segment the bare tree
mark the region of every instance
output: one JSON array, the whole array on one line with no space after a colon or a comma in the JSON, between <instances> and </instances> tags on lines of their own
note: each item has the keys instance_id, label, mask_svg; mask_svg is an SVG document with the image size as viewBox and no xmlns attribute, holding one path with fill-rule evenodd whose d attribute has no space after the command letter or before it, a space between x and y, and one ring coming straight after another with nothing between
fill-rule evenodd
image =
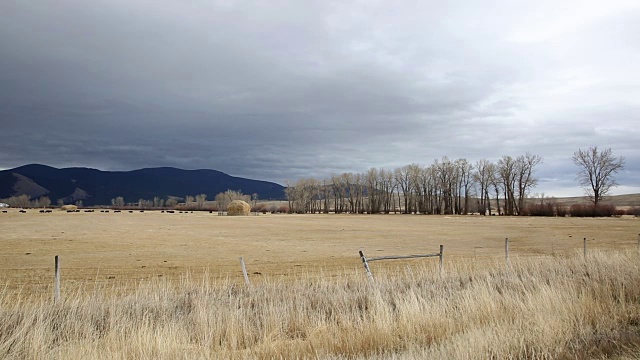
<instances>
[{"instance_id":1,"label":"bare tree","mask_svg":"<svg viewBox=\"0 0 640 360\"><path fill-rule=\"evenodd\" d=\"M489 177L489 184L492 185L494 192L495 190L496 210L500 216L501 214L501 210L499 196L502 189L502 183L500 179L500 174L499 170L498 165L490 162L487 166L487 170ZM487 199L489 204L488 208L489 212L489 215L491 215L491 209L489 197L487 195Z\"/></svg>"},{"instance_id":2,"label":"bare tree","mask_svg":"<svg viewBox=\"0 0 640 360\"><path fill-rule=\"evenodd\" d=\"M467 161L467 160L463 158L456 160L455 165L457 166L459 175L458 208L462 210L459 214L461 213L466 215L469 211L469 206L470 190L475 179L472 176L472 172L474 168L472 164ZM464 205L460 205L461 199L461 193L464 193Z\"/></svg>"},{"instance_id":3,"label":"bare tree","mask_svg":"<svg viewBox=\"0 0 640 360\"><path fill-rule=\"evenodd\" d=\"M515 189L516 179L518 171L517 168L517 161L512 156L504 155L497 163L498 176L502 183L505 201L504 212L505 215L517 215L517 207Z\"/></svg>"},{"instance_id":4,"label":"bare tree","mask_svg":"<svg viewBox=\"0 0 640 360\"><path fill-rule=\"evenodd\" d=\"M197 204L198 209L203 209L205 204L207 195L205 194L199 194L195 196L195 201Z\"/></svg>"},{"instance_id":5,"label":"bare tree","mask_svg":"<svg viewBox=\"0 0 640 360\"><path fill-rule=\"evenodd\" d=\"M534 155L527 152L524 156L519 156L517 159L517 174L518 196L518 208L519 214L524 210L525 206L524 202L528 194L529 189L535 186L538 181L533 175L536 166L542 162L542 158L538 155Z\"/></svg>"},{"instance_id":6,"label":"bare tree","mask_svg":"<svg viewBox=\"0 0 640 360\"><path fill-rule=\"evenodd\" d=\"M258 212L257 207L258 195L257 193L253 193L251 196L253 203L253 208L256 213Z\"/></svg>"},{"instance_id":7,"label":"bare tree","mask_svg":"<svg viewBox=\"0 0 640 360\"><path fill-rule=\"evenodd\" d=\"M114 208L121 208L125 205L124 198L122 197L117 197L111 200L112 206Z\"/></svg>"},{"instance_id":8,"label":"bare tree","mask_svg":"<svg viewBox=\"0 0 640 360\"><path fill-rule=\"evenodd\" d=\"M165 204L167 208L173 209L178 204L178 200L174 197L170 197L166 200Z\"/></svg>"},{"instance_id":9,"label":"bare tree","mask_svg":"<svg viewBox=\"0 0 640 360\"><path fill-rule=\"evenodd\" d=\"M394 179L399 188L402 192L403 197L404 201L404 210L401 209L403 213L409 213L409 196L411 183L410 178L410 166L407 165L401 168L396 168L394 171ZM398 191L398 197L400 200L400 194Z\"/></svg>"},{"instance_id":10,"label":"bare tree","mask_svg":"<svg viewBox=\"0 0 640 360\"><path fill-rule=\"evenodd\" d=\"M577 177L581 186L596 206L609 191L613 187L618 185L613 176L615 174L624 167L625 158L621 157L615 158L610 147L599 152L597 146L593 146L586 150L580 149L574 153L572 159L574 164L580 168Z\"/></svg>"},{"instance_id":11,"label":"bare tree","mask_svg":"<svg viewBox=\"0 0 640 360\"><path fill-rule=\"evenodd\" d=\"M25 194L21 194L23 195L9 197L11 198L4 199L1 201L7 203L9 206L17 208L28 208L30 205L30 196Z\"/></svg>"},{"instance_id":12,"label":"bare tree","mask_svg":"<svg viewBox=\"0 0 640 360\"><path fill-rule=\"evenodd\" d=\"M476 184L478 185L479 189L478 211L479 211L481 215L486 215L487 208L490 207L489 189L491 176L492 164L489 160L482 159L477 161L475 166L476 170L473 176Z\"/></svg>"},{"instance_id":13,"label":"bare tree","mask_svg":"<svg viewBox=\"0 0 640 360\"><path fill-rule=\"evenodd\" d=\"M250 203L251 199L250 195L244 195L241 191L227 190L226 192L217 194L215 197L216 204L219 211L224 211L228 205L230 203L235 200L241 200Z\"/></svg>"},{"instance_id":14,"label":"bare tree","mask_svg":"<svg viewBox=\"0 0 640 360\"><path fill-rule=\"evenodd\" d=\"M44 207L45 208L49 207L51 205L51 201L49 197L44 196L40 198L39 201L40 206Z\"/></svg>"}]
</instances>

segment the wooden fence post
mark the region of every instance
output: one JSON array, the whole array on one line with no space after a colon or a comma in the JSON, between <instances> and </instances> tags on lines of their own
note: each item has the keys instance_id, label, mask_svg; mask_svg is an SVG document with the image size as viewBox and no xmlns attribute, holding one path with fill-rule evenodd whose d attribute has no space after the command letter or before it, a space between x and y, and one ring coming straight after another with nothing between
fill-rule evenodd
<instances>
[{"instance_id":1,"label":"wooden fence post","mask_svg":"<svg viewBox=\"0 0 640 360\"><path fill-rule=\"evenodd\" d=\"M586 260L587 254L587 241L586 237L584 238L583 239L583 251L584 257Z\"/></svg>"},{"instance_id":2,"label":"wooden fence post","mask_svg":"<svg viewBox=\"0 0 640 360\"><path fill-rule=\"evenodd\" d=\"M243 257L240 257L240 261L244 278L245 282L247 286L250 286L250 283L244 260Z\"/></svg>"},{"instance_id":3,"label":"wooden fence post","mask_svg":"<svg viewBox=\"0 0 640 360\"><path fill-rule=\"evenodd\" d=\"M56 303L60 301L60 264L59 257L57 254L55 257L55 266L54 295L54 299Z\"/></svg>"},{"instance_id":4,"label":"wooden fence post","mask_svg":"<svg viewBox=\"0 0 640 360\"><path fill-rule=\"evenodd\" d=\"M507 238L505 238L505 260L507 265L509 265L510 262L509 257L509 239Z\"/></svg>"},{"instance_id":5,"label":"wooden fence post","mask_svg":"<svg viewBox=\"0 0 640 360\"><path fill-rule=\"evenodd\" d=\"M360 249L359 253L365 269L370 280L373 280L373 277L369 267L367 259L363 253L362 249L361 251Z\"/></svg>"},{"instance_id":6,"label":"wooden fence post","mask_svg":"<svg viewBox=\"0 0 640 360\"><path fill-rule=\"evenodd\" d=\"M638 234L638 251L640 251L640 234Z\"/></svg>"},{"instance_id":7,"label":"wooden fence post","mask_svg":"<svg viewBox=\"0 0 640 360\"><path fill-rule=\"evenodd\" d=\"M439 262L439 271L440 275L442 275L443 267L443 245L440 245Z\"/></svg>"}]
</instances>

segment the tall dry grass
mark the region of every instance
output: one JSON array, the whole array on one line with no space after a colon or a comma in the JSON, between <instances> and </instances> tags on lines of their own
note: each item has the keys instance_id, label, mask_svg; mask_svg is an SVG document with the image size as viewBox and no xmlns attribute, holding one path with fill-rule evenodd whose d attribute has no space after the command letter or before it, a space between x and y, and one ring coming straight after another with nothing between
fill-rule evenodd
<instances>
[{"instance_id":1,"label":"tall dry grass","mask_svg":"<svg viewBox=\"0 0 640 360\"><path fill-rule=\"evenodd\" d=\"M0 293L0 358L11 359L89 358L96 359L174 359L229 358L243 359L294 358L438 358L442 359L515 358L595 358L638 352L640 335L640 262L636 253L596 253L585 260L580 257L514 259L509 269L502 263L463 261L448 264L445 274L439 278L433 261L415 261L399 270L376 273L375 282L368 282L362 271L331 278L309 276L293 281L270 278L249 288L230 283L191 279L187 276L177 283L160 280L139 284L132 291L86 286L66 289L64 299L56 305L49 299L25 298L6 291Z\"/></svg>"}]
</instances>

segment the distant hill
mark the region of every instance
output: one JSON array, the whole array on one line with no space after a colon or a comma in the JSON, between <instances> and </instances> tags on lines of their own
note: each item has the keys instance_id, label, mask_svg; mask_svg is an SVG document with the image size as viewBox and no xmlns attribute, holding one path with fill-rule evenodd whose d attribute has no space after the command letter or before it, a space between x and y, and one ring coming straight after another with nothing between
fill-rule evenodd
<instances>
[{"instance_id":1,"label":"distant hill","mask_svg":"<svg viewBox=\"0 0 640 360\"><path fill-rule=\"evenodd\" d=\"M103 171L87 168L65 168L61 169L38 164L31 164L12 169L0 171L0 199L25 194L35 198L42 196L48 196L54 204L59 198L70 204L81 199L85 205L106 205L111 203L111 199L121 196L128 202L134 202L143 199L151 200L156 196L166 199L170 197L182 197L189 195L207 194L207 200L213 200L216 194L229 190L239 190L248 195L257 193L260 199L284 200L284 187L275 183L232 176L216 170L185 170L167 167L151 168L129 171Z\"/></svg>"},{"instance_id":2,"label":"distant hill","mask_svg":"<svg viewBox=\"0 0 640 360\"><path fill-rule=\"evenodd\" d=\"M618 207L625 207L640 206L640 194L626 194L622 195L607 195L602 201L602 203L607 204L611 204ZM588 197L585 196L581 197L566 197L554 198L555 202L562 205L569 206L576 204L586 204L591 203ZM531 199L534 201L537 199Z\"/></svg>"}]
</instances>

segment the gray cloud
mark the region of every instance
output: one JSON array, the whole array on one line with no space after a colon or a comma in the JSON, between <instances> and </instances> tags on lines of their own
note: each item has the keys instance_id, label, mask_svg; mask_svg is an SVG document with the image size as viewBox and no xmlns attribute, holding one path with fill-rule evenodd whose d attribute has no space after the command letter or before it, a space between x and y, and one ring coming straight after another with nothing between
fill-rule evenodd
<instances>
[{"instance_id":1,"label":"gray cloud","mask_svg":"<svg viewBox=\"0 0 640 360\"><path fill-rule=\"evenodd\" d=\"M575 150L592 145L610 148L627 159L627 167L618 180L628 189L640 191L640 160L636 143L640 113L640 49L635 37L639 30L640 8L632 1L581 1L561 7L551 1L428 2L372 2L278 1L274 2L196 1L183 2L109 1L87 2L67 0L58 1L1 2L0 45L4 52L0 59L0 168L6 168L36 162L59 166L86 166L104 169L128 169L156 166L217 169L235 175L277 181L379 167L393 168L413 162L428 164L440 156L497 159L504 154L517 155L530 151L546 158L539 171L541 192L578 193L570 157Z\"/></svg>"}]
</instances>

